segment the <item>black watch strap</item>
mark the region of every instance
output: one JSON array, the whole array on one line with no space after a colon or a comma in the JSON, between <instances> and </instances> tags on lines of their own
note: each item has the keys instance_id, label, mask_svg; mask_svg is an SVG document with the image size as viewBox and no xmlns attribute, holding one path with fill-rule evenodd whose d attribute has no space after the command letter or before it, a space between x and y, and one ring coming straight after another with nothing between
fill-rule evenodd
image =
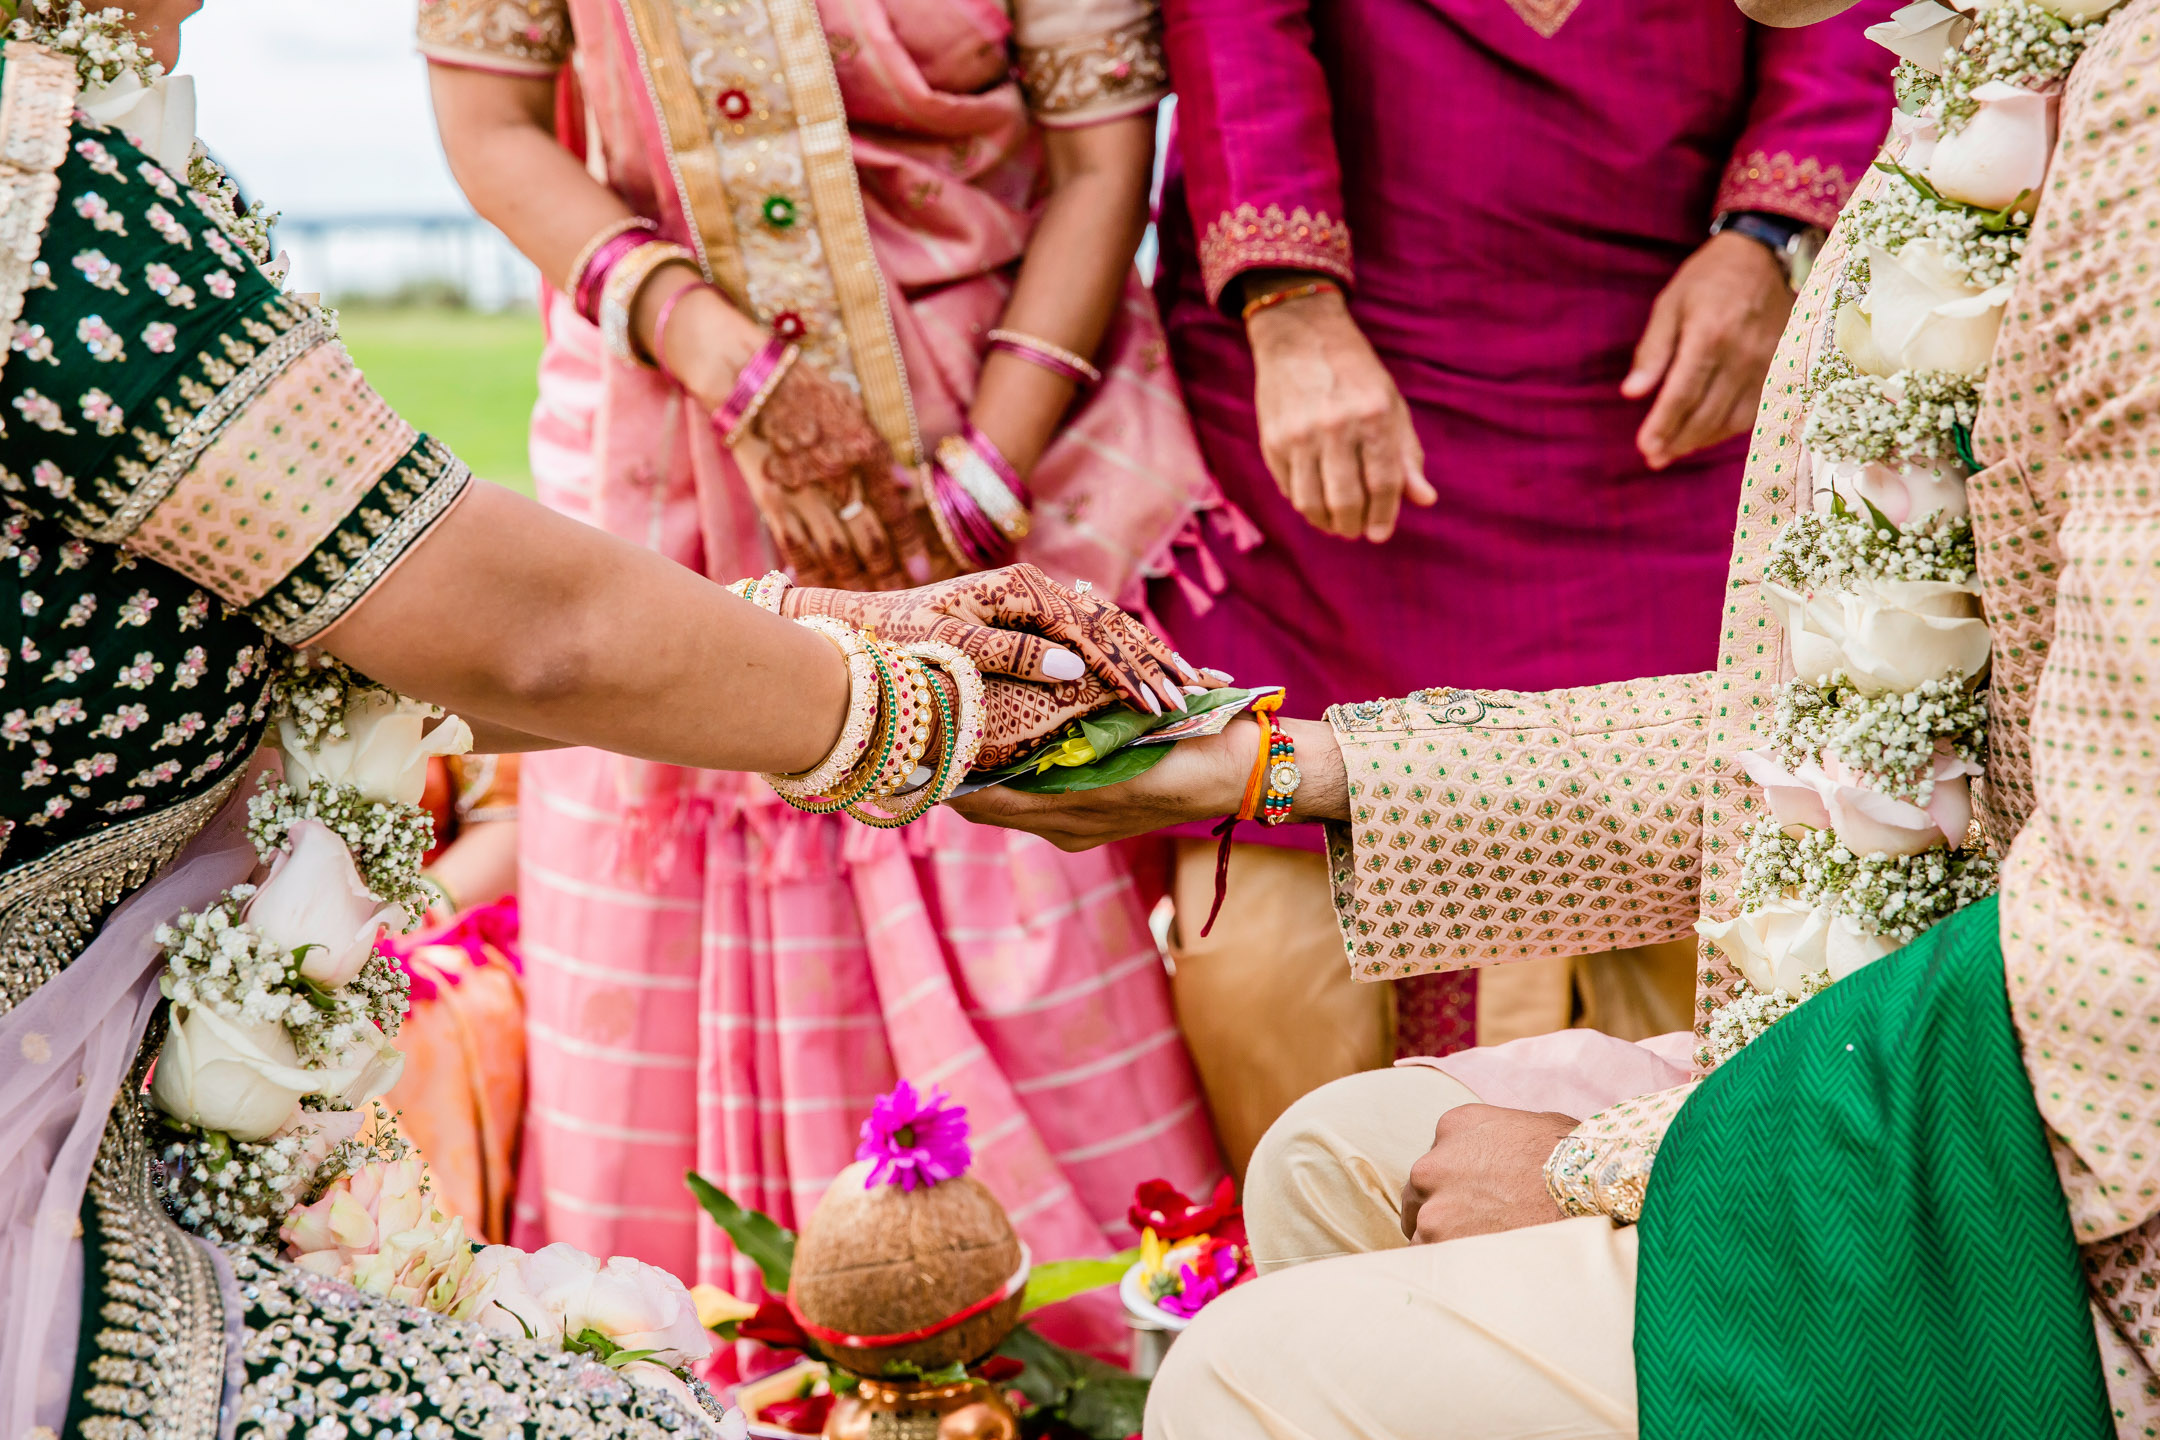
<instances>
[{"instance_id":1,"label":"black watch strap","mask_svg":"<svg viewBox=\"0 0 2160 1440\"><path fill-rule=\"evenodd\" d=\"M1729 231L1747 236L1768 248L1786 271L1788 283L1796 292L1804 281L1823 239L1822 230L1805 221L1768 211L1735 210L1719 213L1711 227L1712 236Z\"/></svg>"}]
</instances>

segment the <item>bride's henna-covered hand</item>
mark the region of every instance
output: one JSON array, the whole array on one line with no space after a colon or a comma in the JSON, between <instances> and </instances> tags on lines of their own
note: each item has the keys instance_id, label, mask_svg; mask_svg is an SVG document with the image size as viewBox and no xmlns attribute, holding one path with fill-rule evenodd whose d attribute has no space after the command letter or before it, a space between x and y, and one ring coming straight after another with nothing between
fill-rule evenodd
<instances>
[{"instance_id":1,"label":"bride's henna-covered hand","mask_svg":"<svg viewBox=\"0 0 2160 1440\"><path fill-rule=\"evenodd\" d=\"M1049 682L1074 681L1092 672L1123 698L1154 713L1184 708L1183 686L1211 684L1188 670L1161 640L1113 604L1060 586L1032 564L1018 564L899 592L877 594L799 587L786 591L782 612L792 616L829 614L893 640L944 639L965 649L984 671L1025 680Z\"/></svg>"},{"instance_id":2,"label":"bride's henna-covered hand","mask_svg":"<svg viewBox=\"0 0 2160 1440\"><path fill-rule=\"evenodd\" d=\"M1115 704L1119 696L1091 674L1071 682L1040 684L985 677L983 740L972 765L979 770L1000 768L1035 747L1073 720Z\"/></svg>"},{"instance_id":3,"label":"bride's henna-covered hand","mask_svg":"<svg viewBox=\"0 0 2160 1440\"><path fill-rule=\"evenodd\" d=\"M744 455L746 478L784 559L805 584L884 590L897 589L928 573L928 555L902 473L855 397L805 360L794 364L750 423L750 437L758 449Z\"/></svg>"}]
</instances>

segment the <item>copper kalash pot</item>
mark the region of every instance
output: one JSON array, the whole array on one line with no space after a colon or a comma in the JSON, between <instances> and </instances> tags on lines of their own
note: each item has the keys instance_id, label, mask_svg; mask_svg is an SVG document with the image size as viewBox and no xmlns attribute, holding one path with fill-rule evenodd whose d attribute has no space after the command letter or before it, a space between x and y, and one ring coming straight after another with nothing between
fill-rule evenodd
<instances>
[{"instance_id":1,"label":"copper kalash pot","mask_svg":"<svg viewBox=\"0 0 2160 1440\"><path fill-rule=\"evenodd\" d=\"M1017 1440L1019 1427L1016 1415L997 1386L978 1379L949 1384L862 1380L854 1393L838 1398L823 1430L824 1440Z\"/></svg>"}]
</instances>

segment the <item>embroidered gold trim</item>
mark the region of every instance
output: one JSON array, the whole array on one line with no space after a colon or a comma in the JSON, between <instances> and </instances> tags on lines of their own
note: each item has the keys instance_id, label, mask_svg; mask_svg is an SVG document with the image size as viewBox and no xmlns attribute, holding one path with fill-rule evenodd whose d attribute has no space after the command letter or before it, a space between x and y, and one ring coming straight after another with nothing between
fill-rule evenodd
<instances>
[{"instance_id":1,"label":"embroidered gold trim","mask_svg":"<svg viewBox=\"0 0 2160 1440\"><path fill-rule=\"evenodd\" d=\"M1543 38L1551 39L1576 10L1580 0L1508 0L1509 5L1527 25Z\"/></svg>"},{"instance_id":2,"label":"embroidered gold trim","mask_svg":"<svg viewBox=\"0 0 2160 1440\"><path fill-rule=\"evenodd\" d=\"M1159 100L1169 89L1159 12L1151 13L1126 25L1043 46L1020 46L1017 54L1020 83L1030 109L1050 124L1109 118L1139 110Z\"/></svg>"},{"instance_id":3,"label":"embroidered gold trim","mask_svg":"<svg viewBox=\"0 0 2160 1440\"><path fill-rule=\"evenodd\" d=\"M322 599L293 620L280 624L265 623L265 627L276 639L295 647L302 646L340 619L417 543L462 495L472 479L470 469L430 436L413 452L413 463L429 481L419 495L388 525L360 559L325 591ZM254 613L262 620L260 607Z\"/></svg>"},{"instance_id":4,"label":"embroidered gold trim","mask_svg":"<svg viewBox=\"0 0 2160 1440\"><path fill-rule=\"evenodd\" d=\"M63 162L78 80L73 63L25 41L6 44L4 76L0 76L0 370L4 366L41 244L43 232L59 192L58 169Z\"/></svg>"},{"instance_id":5,"label":"embroidered gold trim","mask_svg":"<svg viewBox=\"0 0 2160 1440\"><path fill-rule=\"evenodd\" d=\"M1823 166L1814 156L1796 159L1791 153L1782 151L1773 156L1759 149L1731 160L1722 179L1716 199L1717 211L1760 209L1791 216L1828 230L1834 223L1853 186L1840 165Z\"/></svg>"},{"instance_id":6,"label":"embroidered gold trim","mask_svg":"<svg viewBox=\"0 0 2160 1440\"><path fill-rule=\"evenodd\" d=\"M567 61L573 44L568 9L560 0L421 0L416 21L417 48L426 58L514 74L550 76Z\"/></svg>"},{"instance_id":7,"label":"embroidered gold trim","mask_svg":"<svg viewBox=\"0 0 2160 1440\"><path fill-rule=\"evenodd\" d=\"M107 912L180 852L224 804L246 771L238 764L231 774L193 798L80 838L0 874L0 1015L13 1008L72 962Z\"/></svg>"},{"instance_id":8,"label":"embroidered gold trim","mask_svg":"<svg viewBox=\"0 0 2160 1440\"><path fill-rule=\"evenodd\" d=\"M736 305L768 323L785 311L801 322L806 353L829 377L860 391L870 420L904 464L920 460L921 441L881 270L871 249L840 92L820 21L811 0L747 0L724 11L680 0L622 0L649 94L667 132L669 167L707 272ZM746 10L762 2L763 22Z\"/></svg>"},{"instance_id":9,"label":"embroidered gold trim","mask_svg":"<svg viewBox=\"0 0 2160 1440\"><path fill-rule=\"evenodd\" d=\"M101 1292L100 1328L87 1338L94 1350L87 1367L93 1380L80 1397L86 1411L78 1427L87 1440L200 1440L217 1435L226 1377L227 1315L214 1263L202 1244L181 1230L160 1204L152 1189L141 1086L158 1048L162 1024L153 1022L130 1078L109 1116L86 1194L100 1233L98 1283L85 1286L85 1296Z\"/></svg>"},{"instance_id":10,"label":"embroidered gold trim","mask_svg":"<svg viewBox=\"0 0 2160 1440\"><path fill-rule=\"evenodd\" d=\"M83 530L91 539L107 543L124 543L160 503L234 418L303 355L333 337L323 320L310 315L263 348L173 439L170 447L103 525Z\"/></svg>"},{"instance_id":11,"label":"embroidered gold trim","mask_svg":"<svg viewBox=\"0 0 2160 1440\"><path fill-rule=\"evenodd\" d=\"M1333 219L1324 211L1313 213L1299 205L1286 215L1281 206L1272 203L1263 210L1244 202L1210 222L1197 245L1204 281L1211 299L1216 299L1237 273L1256 268L1295 268L1321 271L1348 281L1353 278L1351 233L1347 224Z\"/></svg>"}]
</instances>

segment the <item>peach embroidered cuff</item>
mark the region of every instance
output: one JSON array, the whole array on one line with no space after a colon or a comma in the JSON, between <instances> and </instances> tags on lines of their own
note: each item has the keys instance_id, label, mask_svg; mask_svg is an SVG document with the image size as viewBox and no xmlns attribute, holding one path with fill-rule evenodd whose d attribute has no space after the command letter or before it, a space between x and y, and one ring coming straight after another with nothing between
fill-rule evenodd
<instances>
[{"instance_id":1,"label":"peach embroidered cuff","mask_svg":"<svg viewBox=\"0 0 2160 1440\"><path fill-rule=\"evenodd\" d=\"M1558 1145L1544 1167L1547 1191L1567 1216L1605 1215L1623 1224L1639 1221L1656 1151L1669 1127L1700 1081L1692 1081L1681 1086L1624 1101L1588 1118Z\"/></svg>"},{"instance_id":2,"label":"peach embroidered cuff","mask_svg":"<svg viewBox=\"0 0 2160 1440\"><path fill-rule=\"evenodd\" d=\"M1348 285L1354 281L1351 233L1346 223L1333 219L1326 211L1314 213L1299 205L1286 214L1277 203L1260 209L1247 202L1221 214L1208 224L1197 245L1202 275L1211 303L1222 304L1224 291L1239 274L1256 269L1308 270L1332 276Z\"/></svg>"},{"instance_id":3,"label":"peach embroidered cuff","mask_svg":"<svg viewBox=\"0 0 2160 1440\"><path fill-rule=\"evenodd\" d=\"M1663 941L1685 933L1698 913L1708 674L1693 674L1546 692L1426 690L1403 699L1334 707L1329 712L1346 764L1351 820L1327 827L1335 901L1353 976L1372 981L1528 958L1573 955Z\"/></svg>"},{"instance_id":4,"label":"peach embroidered cuff","mask_svg":"<svg viewBox=\"0 0 2160 1440\"><path fill-rule=\"evenodd\" d=\"M1853 187L1840 165L1824 166L1813 157L1796 158L1783 150L1773 156L1759 149L1733 158L1721 181L1715 204L1715 211L1755 210L1766 211L1801 220L1828 231Z\"/></svg>"}]
</instances>

